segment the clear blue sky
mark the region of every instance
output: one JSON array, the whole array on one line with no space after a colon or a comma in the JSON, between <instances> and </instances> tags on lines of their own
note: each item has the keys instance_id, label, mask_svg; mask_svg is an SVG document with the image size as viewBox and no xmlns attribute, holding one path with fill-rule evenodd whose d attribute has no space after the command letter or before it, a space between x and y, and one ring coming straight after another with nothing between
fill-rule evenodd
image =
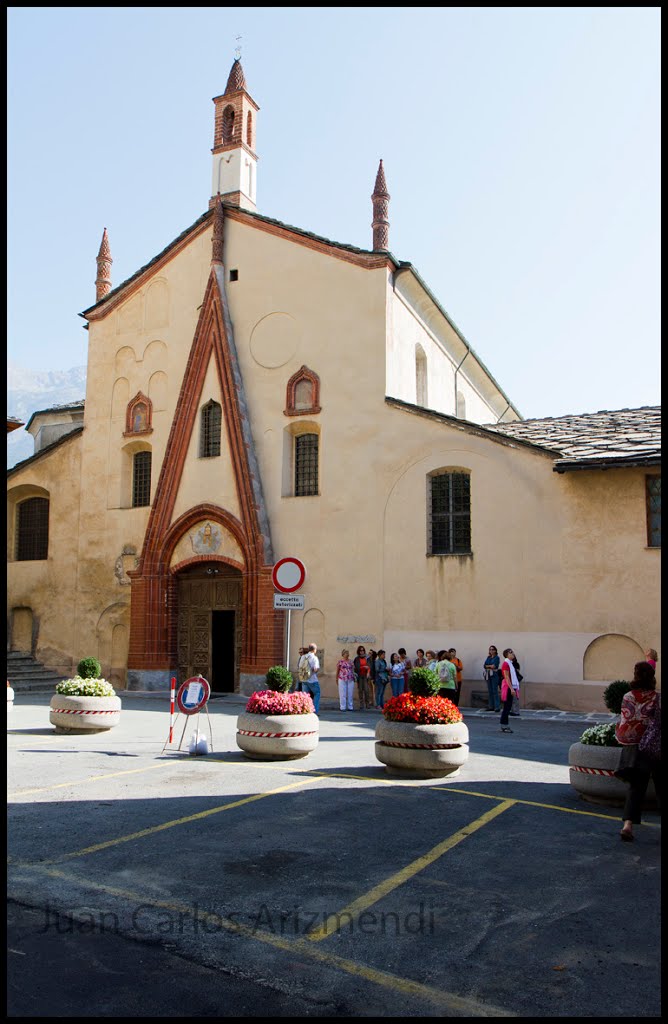
<instances>
[{"instance_id":1,"label":"clear blue sky","mask_svg":"<svg viewBox=\"0 0 668 1024\"><path fill-rule=\"evenodd\" d=\"M86 363L87 336L78 313L95 302L96 256L104 226L109 230L115 286L136 271L207 210L210 193L213 98L224 90L239 35L248 90L258 104L258 212L338 241L371 249L371 194L379 158L384 158L390 199L390 249L397 258L411 261L496 379L526 418L659 404L659 8L204 8L8 8L8 361L33 370L63 370Z\"/></svg>"}]
</instances>

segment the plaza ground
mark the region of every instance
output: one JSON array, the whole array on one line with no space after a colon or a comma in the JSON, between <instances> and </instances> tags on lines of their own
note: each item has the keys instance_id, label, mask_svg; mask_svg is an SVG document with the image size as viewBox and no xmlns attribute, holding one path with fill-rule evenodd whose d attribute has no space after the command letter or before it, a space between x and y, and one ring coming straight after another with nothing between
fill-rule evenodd
<instances>
[{"instance_id":1,"label":"plaza ground","mask_svg":"<svg viewBox=\"0 0 668 1024\"><path fill-rule=\"evenodd\" d=\"M9 1016L393 1016L645 1017L660 1016L660 815L649 812L632 845L619 842L620 810L582 802L568 783L567 753L586 725L581 716L523 712L510 735L500 733L497 716L465 710L472 754L456 777L439 781L390 779L374 755L375 714L322 709L320 745L309 757L293 762L251 762L235 746L235 722L244 702L233 696L212 700L199 728L212 730L213 751L197 759L186 753L195 721L178 719L173 747L163 751L169 725L168 698L122 694L123 713L115 730L86 736L56 735L48 720L48 695L22 695L8 718L9 828ZM175 752L185 724L183 752Z\"/></svg>"}]
</instances>

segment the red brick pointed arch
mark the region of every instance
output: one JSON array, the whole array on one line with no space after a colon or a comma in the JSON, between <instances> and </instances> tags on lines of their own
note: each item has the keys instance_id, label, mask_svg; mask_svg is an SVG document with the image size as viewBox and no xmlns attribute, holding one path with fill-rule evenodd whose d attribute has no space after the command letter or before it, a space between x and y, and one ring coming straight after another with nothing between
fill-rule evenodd
<instances>
[{"instance_id":1,"label":"red brick pointed arch","mask_svg":"<svg viewBox=\"0 0 668 1024\"><path fill-rule=\"evenodd\" d=\"M214 520L234 537L243 553L243 639L240 669L242 674L257 675L283 660L282 613L273 610L273 557L249 423L225 295L222 272L212 266L167 444L138 566L131 574L131 626L128 669L148 671L174 670L177 663L177 576L168 565L176 545L186 531L203 518ZM172 522L190 441L196 423L205 377L213 355L221 390L223 415L239 502L239 517L213 504L200 503Z\"/></svg>"}]
</instances>

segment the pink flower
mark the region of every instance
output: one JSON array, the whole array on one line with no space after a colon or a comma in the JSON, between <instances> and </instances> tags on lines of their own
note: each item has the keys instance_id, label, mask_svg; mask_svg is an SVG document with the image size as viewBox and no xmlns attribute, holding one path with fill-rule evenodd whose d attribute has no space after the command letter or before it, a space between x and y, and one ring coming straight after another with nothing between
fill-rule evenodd
<instances>
[{"instance_id":1,"label":"pink flower","mask_svg":"<svg viewBox=\"0 0 668 1024\"><path fill-rule=\"evenodd\" d=\"M293 715L314 713L315 709L311 696L303 692L285 693L269 690L262 690L252 694L246 706L246 712L254 714L279 715Z\"/></svg>"}]
</instances>

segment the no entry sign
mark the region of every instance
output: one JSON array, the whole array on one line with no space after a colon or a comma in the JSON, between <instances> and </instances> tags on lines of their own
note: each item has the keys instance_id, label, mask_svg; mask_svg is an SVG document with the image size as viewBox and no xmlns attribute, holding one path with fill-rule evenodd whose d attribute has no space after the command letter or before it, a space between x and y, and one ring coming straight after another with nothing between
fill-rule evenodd
<instances>
[{"instance_id":1,"label":"no entry sign","mask_svg":"<svg viewBox=\"0 0 668 1024\"><path fill-rule=\"evenodd\" d=\"M191 715L201 711L206 704L210 696L210 686L207 680L200 676L196 676L188 679L180 685L177 695L177 703L180 711L186 715Z\"/></svg>"},{"instance_id":2,"label":"no entry sign","mask_svg":"<svg viewBox=\"0 0 668 1024\"><path fill-rule=\"evenodd\" d=\"M306 575L306 570L304 564L298 558L292 557L287 557L278 561L274 566L272 572L272 578L275 589L279 590L281 593L290 594L300 589L304 582Z\"/></svg>"}]
</instances>

